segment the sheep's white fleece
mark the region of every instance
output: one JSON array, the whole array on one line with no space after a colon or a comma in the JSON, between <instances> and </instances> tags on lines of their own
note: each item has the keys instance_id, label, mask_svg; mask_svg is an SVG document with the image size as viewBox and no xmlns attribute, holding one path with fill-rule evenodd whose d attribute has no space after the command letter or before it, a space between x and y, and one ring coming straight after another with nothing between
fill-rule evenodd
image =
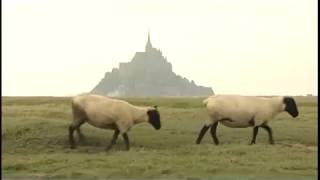
<instances>
[{"instance_id":1,"label":"sheep's white fleece","mask_svg":"<svg viewBox=\"0 0 320 180\"><path fill-rule=\"evenodd\" d=\"M113 127L113 125L117 125L118 128L121 134L129 130L134 124L148 121L147 111L156 108L152 107L141 107L135 106L125 101L121 100L114 99L107 97L98 95L90 94L83 94L73 97L72 103L78 106L85 112L87 117L86 122L96 127L109 129Z\"/></svg>"},{"instance_id":2,"label":"sheep's white fleece","mask_svg":"<svg viewBox=\"0 0 320 180\"><path fill-rule=\"evenodd\" d=\"M270 98L250 96L230 95L215 95L209 97L203 101L203 104L206 105L207 109L210 119L207 123L208 125L216 122L222 119L231 119L232 121L225 120L220 122L226 126L231 127L247 127L251 126L250 121L254 118L254 125L258 126L264 123L271 119L276 115L284 110L285 106L283 103L283 97L270 97Z\"/></svg>"}]
</instances>

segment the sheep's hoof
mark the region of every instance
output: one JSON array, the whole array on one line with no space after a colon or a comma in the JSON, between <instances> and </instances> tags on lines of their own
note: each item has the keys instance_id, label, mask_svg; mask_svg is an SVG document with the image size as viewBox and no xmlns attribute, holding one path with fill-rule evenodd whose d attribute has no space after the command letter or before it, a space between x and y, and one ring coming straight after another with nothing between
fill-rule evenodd
<instances>
[{"instance_id":1,"label":"sheep's hoof","mask_svg":"<svg viewBox=\"0 0 320 180\"><path fill-rule=\"evenodd\" d=\"M71 145L70 148L72 149L76 149L76 146L75 145Z\"/></svg>"},{"instance_id":2,"label":"sheep's hoof","mask_svg":"<svg viewBox=\"0 0 320 180\"><path fill-rule=\"evenodd\" d=\"M257 144L255 142L251 142L249 145Z\"/></svg>"},{"instance_id":3,"label":"sheep's hoof","mask_svg":"<svg viewBox=\"0 0 320 180\"><path fill-rule=\"evenodd\" d=\"M272 142L269 143L272 145L276 144L272 141Z\"/></svg>"}]
</instances>

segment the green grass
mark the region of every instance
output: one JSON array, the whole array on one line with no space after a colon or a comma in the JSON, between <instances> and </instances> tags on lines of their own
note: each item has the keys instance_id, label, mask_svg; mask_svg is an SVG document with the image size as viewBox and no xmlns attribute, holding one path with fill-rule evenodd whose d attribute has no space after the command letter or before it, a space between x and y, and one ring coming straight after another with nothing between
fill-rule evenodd
<instances>
[{"instance_id":1,"label":"green grass","mask_svg":"<svg viewBox=\"0 0 320 180\"><path fill-rule=\"evenodd\" d=\"M129 134L131 145L130 151L124 151L124 144L121 137L110 152L104 151L112 136L112 131L95 128L87 124L82 126L83 132L86 136L86 144L78 144L77 149L71 150L68 145L68 126L72 118L70 104L70 98L58 97L2 97L2 174L7 179L17 179L21 178L40 179L46 178L59 179L182 179L190 180L213 179L317 179L317 128L317 98L303 97L296 97L300 112L300 116L294 119L284 112L270 122L274 133L275 145L269 145L267 132L260 130L257 139L257 145L248 145L252 135L252 128L238 129L233 129L219 125L217 134L221 144L215 146L208 132L200 145L196 145L195 141L207 115L202 103L203 98L123 98L136 105L158 105L162 120L162 128L158 131L154 130L149 124L139 124L133 127Z\"/></svg>"}]
</instances>

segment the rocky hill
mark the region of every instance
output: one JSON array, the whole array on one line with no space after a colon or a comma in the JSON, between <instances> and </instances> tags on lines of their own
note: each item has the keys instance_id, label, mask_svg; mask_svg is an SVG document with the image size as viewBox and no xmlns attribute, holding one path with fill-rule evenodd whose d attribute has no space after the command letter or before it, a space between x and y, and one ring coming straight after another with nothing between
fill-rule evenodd
<instances>
[{"instance_id":1,"label":"rocky hill","mask_svg":"<svg viewBox=\"0 0 320 180\"><path fill-rule=\"evenodd\" d=\"M209 87L200 86L196 85L194 81L190 81L187 79L176 74L172 70L172 66L162 54L160 50L152 47L150 40L150 36L148 36L148 41L144 52L136 52L136 53L131 62L125 63L120 63L119 68L115 68L110 72L106 72L104 77L96 86L92 91L92 93L110 96L207 96L213 94L213 90Z\"/></svg>"}]
</instances>

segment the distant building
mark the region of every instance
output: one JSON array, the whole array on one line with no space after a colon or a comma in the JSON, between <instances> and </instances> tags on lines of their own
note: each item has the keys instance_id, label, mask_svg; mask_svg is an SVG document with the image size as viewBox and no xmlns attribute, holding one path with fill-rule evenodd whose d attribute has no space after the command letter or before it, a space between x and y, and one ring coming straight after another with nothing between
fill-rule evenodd
<instances>
[{"instance_id":1,"label":"distant building","mask_svg":"<svg viewBox=\"0 0 320 180\"><path fill-rule=\"evenodd\" d=\"M96 85L92 91L92 93L111 96L207 96L213 94L213 90L209 87L200 86L196 85L194 81L190 81L187 79L175 74L172 70L172 66L162 54L162 52L152 46L149 32L148 35L148 40L145 48L145 52L136 52L131 62L123 63L119 63L119 69L115 68L110 72L106 72L104 78Z\"/></svg>"}]
</instances>

